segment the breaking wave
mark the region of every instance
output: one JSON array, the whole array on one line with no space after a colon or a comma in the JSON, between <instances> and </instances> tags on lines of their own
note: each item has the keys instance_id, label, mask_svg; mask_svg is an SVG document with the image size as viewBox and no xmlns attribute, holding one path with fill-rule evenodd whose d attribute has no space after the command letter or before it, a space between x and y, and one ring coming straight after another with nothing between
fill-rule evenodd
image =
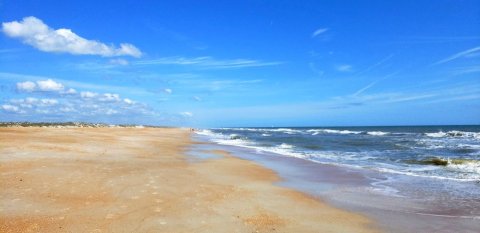
<instances>
[{"instance_id":1,"label":"breaking wave","mask_svg":"<svg viewBox=\"0 0 480 233\"><path fill-rule=\"evenodd\" d=\"M480 139L480 132L468 132L452 130L452 131L443 132L443 131L436 132L430 133L425 133L426 136L436 138L442 138L446 137L457 138L469 138Z\"/></svg>"}]
</instances>

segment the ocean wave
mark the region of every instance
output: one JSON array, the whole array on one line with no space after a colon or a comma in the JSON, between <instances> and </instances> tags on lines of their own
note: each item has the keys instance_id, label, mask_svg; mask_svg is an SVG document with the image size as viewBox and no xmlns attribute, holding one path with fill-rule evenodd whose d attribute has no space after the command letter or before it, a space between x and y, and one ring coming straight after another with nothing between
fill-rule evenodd
<instances>
[{"instance_id":1,"label":"ocean wave","mask_svg":"<svg viewBox=\"0 0 480 233\"><path fill-rule=\"evenodd\" d=\"M403 162L410 164L417 164L428 165L443 166L454 165L471 164L475 164L480 167L480 161L472 159L464 159L450 158L432 157L428 157L420 160L414 160L416 159L410 160L406 160Z\"/></svg>"},{"instance_id":2,"label":"ocean wave","mask_svg":"<svg viewBox=\"0 0 480 233\"><path fill-rule=\"evenodd\" d=\"M324 132L329 133L344 134L361 134L362 132L363 131L358 131L342 130L337 130L325 129Z\"/></svg>"},{"instance_id":3,"label":"ocean wave","mask_svg":"<svg viewBox=\"0 0 480 233\"><path fill-rule=\"evenodd\" d=\"M479 181L480 179L480 161L463 161L460 163L455 163L457 162L449 163L446 167L446 169L451 170L458 172L460 176L468 178L475 176Z\"/></svg>"},{"instance_id":4,"label":"ocean wave","mask_svg":"<svg viewBox=\"0 0 480 233\"><path fill-rule=\"evenodd\" d=\"M289 144L283 143L278 146L278 147L284 149L291 149L295 146L293 146Z\"/></svg>"},{"instance_id":5,"label":"ocean wave","mask_svg":"<svg viewBox=\"0 0 480 233\"><path fill-rule=\"evenodd\" d=\"M218 134L213 132L213 131L205 129L201 130L196 130L195 133L200 135L209 136L217 136Z\"/></svg>"},{"instance_id":6,"label":"ocean wave","mask_svg":"<svg viewBox=\"0 0 480 233\"><path fill-rule=\"evenodd\" d=\"M456 138L469 138L480 139L480 132L469 132L452 130L452 131L443 132L443 131L436 132L430 133L425 133L425 136L437 138L451 137Z\"/></svg>"},{"instance_id":7,"label":"ocean wave","mask_svg":"<svg viewBox=\"0 0 480 233\"><path fill-rule=\"evenodd\" d=\"M288 134L292 134L303 133L303 131L298 129L286 128L214 128L217 130L221 130L240 131L259 132L273 133L274 132L280 132Z\"/></svg>"},{"instance_id":8,"label":"ocean wave","mask_svg":"<svg viewBox=\"0 0 480 233\"><path fill-rule=\"evenodd\" d=\"M430 165L430 167L426 166L418 167L415 169L408 169L416 171L417 176L418 173L430 170L436 170L435 167L440 168L446 171L454 172L454 180L475 181L480 181L480 161L472 159L462 159L433 157L429 157L421 160L411 160L403 161L409 164ZM449 177L441 176L444 178L453 178Z\"/></svg>"},{"instance_id":9,"label":"ocean wave","mask_svg":"<svg viewBox=\"0 0 480 233\"><path fill-rule=\"evenodd\" d=\"M382 136L390 134L389 132L375 131L371 131L367 132L368 135L377 136Z\"/></svg>"},{"instance_id":10,"label":"ocean wave","mask_svg":"<svg viewBox=\"0 0 480 233\"><path fill-rule=\"evenodd\" d=\"M312 133L312 135L316 135L320 133L338 134L359 134L363 133L362 131L358 131L344 130L325 129L310 129L305 132Z\"/></svg>"},{"instance_id":11,"label":"ocean wave","mask_svg":"<svg viewBox=\"0 0 480 233\"><path fill-rule=\"evenodd\" d=\"M457 145L459 148L474 149L480 149L480 145L472 144L459 144Z\"/></svg>"},{"instance_id":12,"label":"ocean wave","mask_svg":"<svg viewBox=\"0 0 480 233\"><path fill-rule=\"evenodd\" d=\"M276 129L271 129L270 132L281 132L287 134L295 134L304 132L301 130L287 128L280 128Z\"/></svg>"},{"instance_id":13,"label":"ocean wave","mask_svg":"<svg viewBox=\"0 0 480 233\"><path fill-rule=\"evenodd\" d=\"M433 150L444 149L448 149L453 151L466 153L478 151L480 150L480 145L477 140L473 139L465 138L460 138L461 141L456 140L448 138L425 138L421 139L416 139L416 146L412 147L412 149L426 149Z\"/></svg>"},{"instance_id":14,"label":"ocean wave","mask_svg":"<svg viewBox=\"0 0 480 233\"><path fill-rule=\"evenodd\" d=\"M460 182L476 182L480 181L480 172L479 174L477 168L468 167L475 172L465 172L464 166L461 168L463 172L455 172L454 175L447 176L443 173L441 169L428 168L428 167L413 169L393 169L382 167L376 167L371 169L379 172L386 173L404 175L424 178L446 180L450 180ZM448 167L448 170L452 171L457 168L453 167Z\"/></svg>"},{"instance_id":15,"label":"ocean wave","mask_svg":"<svg viewBox=\"0 0 480 233\"><path fill-rule=\"evenodd\" d=\"M237 134L231 134L230 133L229 138L232 140L242 139L245 138Z\"/></svg>"}]
</instances>

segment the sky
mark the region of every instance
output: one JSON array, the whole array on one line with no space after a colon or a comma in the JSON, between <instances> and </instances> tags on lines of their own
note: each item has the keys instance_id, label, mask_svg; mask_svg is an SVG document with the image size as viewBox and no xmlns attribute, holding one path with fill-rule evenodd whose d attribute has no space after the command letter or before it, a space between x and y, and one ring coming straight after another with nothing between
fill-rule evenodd
<instances>
[{"instance_id":1,"label":"sky","mask_svg":"<svg viewBox=\"0 0 480 233\"><path fill-rule=\"evenodd\" d=\"M480 124L480 1L443 0L433 1L280 1L89 1L16 1L2 0L0 4L0 121L20 121L51 122L70 121L200 127L256 126L260 127L307 126L342 126Z\"/></svg>"}]
</instances>

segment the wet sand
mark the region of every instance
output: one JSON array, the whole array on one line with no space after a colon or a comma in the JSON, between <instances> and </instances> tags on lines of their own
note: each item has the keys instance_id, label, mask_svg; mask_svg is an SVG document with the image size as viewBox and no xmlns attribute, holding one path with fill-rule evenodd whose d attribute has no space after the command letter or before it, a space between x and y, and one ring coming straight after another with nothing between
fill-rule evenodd
<instances>
[{"instance_id":1,"label":"wet sand","mask_svg":"<svg viewBox=\"0 0 480 233\"><path fill-rule=\"evenodd\" d=\"M362 215L333 207L311 197L288 188L272 185L280 179L274 172L250 161L230 156L227 152L220 150L204 152L217 155L216 159L203 159L192 162L185 153L192 143L189 130L162 128L27 128L0 128L0 232L377 232L373 222Z\"/></svg>"}]
</instances>

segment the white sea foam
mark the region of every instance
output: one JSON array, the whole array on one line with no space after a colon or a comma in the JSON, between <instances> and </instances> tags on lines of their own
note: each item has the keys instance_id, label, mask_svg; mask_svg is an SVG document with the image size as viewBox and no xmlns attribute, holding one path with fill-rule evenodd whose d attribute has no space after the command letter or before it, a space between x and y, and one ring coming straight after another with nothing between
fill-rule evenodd
<instances>
[{"instance_id":1,"label":"white sea foam","mask_svg":"<svg viewBox=\"0 0 480 233\"><path fill-rule=\"evenodd\" d=\"M430 137L434 137L436 138L441 137L445 137L447 134L445 132L439 131L441 132L429 133L425 133L426 136Z\"/></svg>"},{"instance_id":2,"label":"white sea foam","mask_svg":"<svg viewBox=\"0 0 480 233\"><path fill-rule=\"evenodd\" d=\"M480 181L480 161L476 161L472 160L473 161L467 161L460 163L456 163L449 160L448 165L447 163L446 169L455 171L459 172L460 175L469 178L475 178Z\"/></svg>"},{"instance_id":3,"label":"white sea foam","mask_svg":"<svg viewBox=\"0 0 480 233\"><path fill-rule=\"evenodd\" d=\"M277 129L272 129L269 131L274 132L282 132L286 134L293 134L302 133L302 131L301 130L286 128L279 128Z\"/></svg>"},{"instance_id":4,"label":"white sea foam","mask_svg":"<svg viewBox=\"0 0 480 233\"><path fill-rule=\"evenodd\" d=\"M280 147L278 148L287 149L292 149L293 147L294 146L284 143L283 143L277 147Z\"/></svg>"},{"instance_id":5,"label":"white sea foam","mask_svg":"<svg viewBox=\"0 0 480 233\"><path fill-rule=\"evenodd\" d=\"M363 133L361 131L357 131L343 130L335 130L329 129L325 129L322 131L326 133L343 134L359 134Z\"/></svg>"},{"instance_id":6,"label":"white sea foam","mask_svg":"<svg viewBox=\"0 0 480 233\"><path fill-rule=\"evenodd\" d=\"M439 166L426 166L414 168L404 169L394 169L383 167L372 167L371 169L381 172L386 173L405 175L418 177L438 179L447 180L451 180L463 182L480 181L480 171L478 167L468 167L466 170L464 164L460 165L447 165L446 168L448 170L453 170L457 169L462 172L456 173L455 177L449 176L441 175L443 167ZM469 173L464 172L469 169L473 170L475 172ZM433 171L439 171L437 172L431 172Z\"/></svg>"},{"instance_id":7,"label":"white sea foam","mask_svg":"<svg viewBox=\"0 0 480 233\"><path fill-rule=\"evenodd\" d=\"M343 130L325 129L310 129L305 132L312 133L312 135L316 135L320 133L338 134L361 134L362 132L363 131L359 131Z\"/></svg>"},{"instance_id":8,"label":"white sea foam","mask_svg":"<svg viewBox=\"0 0 480 233\"><path fill-rule=\"evenodd\" d=\"M425 133L426 136L431 137L437 138L446 137L452 137L465 138L469 138L480 139L480 132L469 132L452 130L452 131L445 132L441 131L432 133Z\"/></svg>"},{"instance_id":9,"label":"white sea foam","mask_svg":"<svg viewBox=\"0 0 480 233\"><path fill-rule=\"evenodd\" d=\"M218 134L212 132L211 130L204 129L202 130L198 130L194 132L197 134L207 136L217 136Z\"/></svg>"},{"instance_id":10,"label":"white sea foam","mask_svg":"<svg viewBox=\"0 0 480 233\"><path fill-rule=\"evenodd\" d=\"M460 148L475 149L480 149L480 145L472 144L458 144L457 146Z\"/></svg>"},{"instance_id":11,"label":"white sea foam","mask_svg":"<svg viewBox=\"0 0 480 233\"><path fill-rule=\"evenodd\" d=\"M371 131L367 132L368 135L377 136L382 136L390 134L388 133L390 132L375 131Z\"/></svg>"}]
</instances>

